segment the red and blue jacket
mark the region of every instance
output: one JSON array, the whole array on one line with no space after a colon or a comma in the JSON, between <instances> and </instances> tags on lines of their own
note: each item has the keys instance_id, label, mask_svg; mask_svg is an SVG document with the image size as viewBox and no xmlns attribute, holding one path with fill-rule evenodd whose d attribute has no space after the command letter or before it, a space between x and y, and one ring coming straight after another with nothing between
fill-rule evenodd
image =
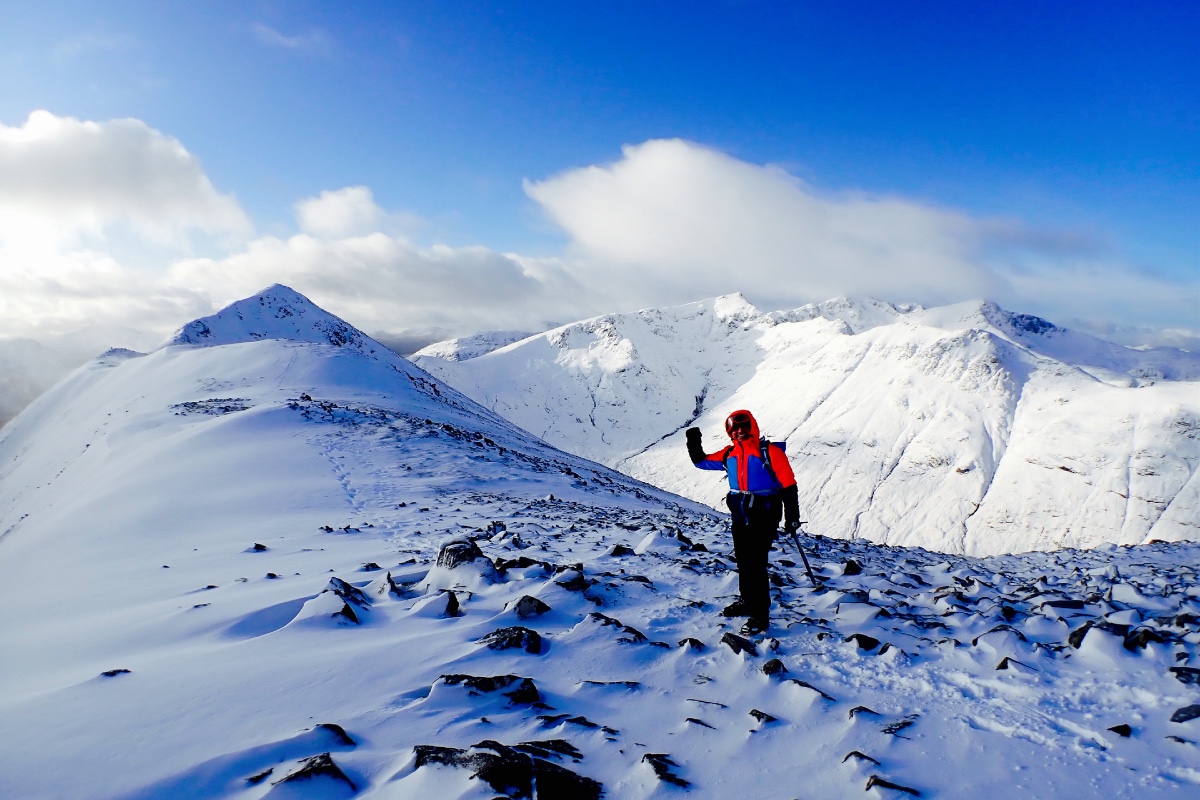
<instances>
[{"instance_id":1,"label":"red and blue jacket","mask_svg":"<svg viewBox=\"0 0 1200 800\"><path fill-rule=\"evenodd\" d=\"M796 484L794 473L782 446L762 439L756 422L751 416L751 434L749 438L735 442L719 451L707 455L694 465L701 469L726 471L731 491L766 495L773 494Z\"/></svg>"}]
</instances>

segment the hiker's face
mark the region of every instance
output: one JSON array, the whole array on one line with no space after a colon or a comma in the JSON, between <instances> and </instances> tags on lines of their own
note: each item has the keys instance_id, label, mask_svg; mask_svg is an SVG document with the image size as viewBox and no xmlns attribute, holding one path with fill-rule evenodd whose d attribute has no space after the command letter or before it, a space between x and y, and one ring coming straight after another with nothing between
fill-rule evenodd
<instances>
[{"instance_id":1,"label":"hiker's face","mask_svg":"<svg viewBox=\"0 0 1200 800\"><path fill-rule=\"evenodd\" d=\"M735 423L732 427L731 432L731 438L735 441L743 441L750 438L750 424L747 420L747 422L740 424Z\"/></svg>"}]
</instances>

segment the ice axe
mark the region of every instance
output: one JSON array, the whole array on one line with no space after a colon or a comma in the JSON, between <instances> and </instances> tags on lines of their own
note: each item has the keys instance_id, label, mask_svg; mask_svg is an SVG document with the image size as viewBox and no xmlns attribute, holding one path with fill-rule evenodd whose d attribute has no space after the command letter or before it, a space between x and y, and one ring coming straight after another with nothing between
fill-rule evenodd
<instances>
[{"instance_id":1,"label":"ice axe","mask_svg":"<svg viewBox=\"0 0 1200 800\"><path fill-rule=\"evenodd\" d=\"M811 568L805 553L794 528L790 532L795 546L801 557L804 567L809 578L815 588L821 588L821 585L815 576ZM798 528L804 524L803 521L798 524Z\"/></svg>"}]
</instances>

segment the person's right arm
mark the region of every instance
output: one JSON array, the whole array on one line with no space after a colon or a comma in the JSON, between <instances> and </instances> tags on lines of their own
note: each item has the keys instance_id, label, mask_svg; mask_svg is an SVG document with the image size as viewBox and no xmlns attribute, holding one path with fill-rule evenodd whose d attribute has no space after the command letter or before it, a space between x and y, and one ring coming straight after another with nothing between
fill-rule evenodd
<instances>
[{"instance_id":1,"label":"person's right arm","mask_svg":"<svg viewBox=\"0 0 1200 800\"><path fill-rule=\"evenodd\" d=\"M725 470L722 450L712 454L705 454L702 443L702 434L699 428L693 427L686 430L687 447L689 456L696 467L701 469L716 470Z\"/></svg>"}]
</instances>

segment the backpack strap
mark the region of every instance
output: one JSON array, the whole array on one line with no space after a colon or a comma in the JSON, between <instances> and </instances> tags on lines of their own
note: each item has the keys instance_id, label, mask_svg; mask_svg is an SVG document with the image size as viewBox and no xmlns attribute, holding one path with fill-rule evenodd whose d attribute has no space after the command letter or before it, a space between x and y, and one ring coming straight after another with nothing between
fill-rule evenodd
<instances>
[{"instance_id":1,"label":"backpack strap","mask_svg":"<svg viewBox=\"0 0 1200 800\"><path fill-rule=\"evenodd\" d=\"M769 448L776 445L765 438L767 437L762 437L760 441L760 457L764 468L779 488L782 488L782 484L779 480L774 470L770 454Z\"/></svg>"}]
</instances>

